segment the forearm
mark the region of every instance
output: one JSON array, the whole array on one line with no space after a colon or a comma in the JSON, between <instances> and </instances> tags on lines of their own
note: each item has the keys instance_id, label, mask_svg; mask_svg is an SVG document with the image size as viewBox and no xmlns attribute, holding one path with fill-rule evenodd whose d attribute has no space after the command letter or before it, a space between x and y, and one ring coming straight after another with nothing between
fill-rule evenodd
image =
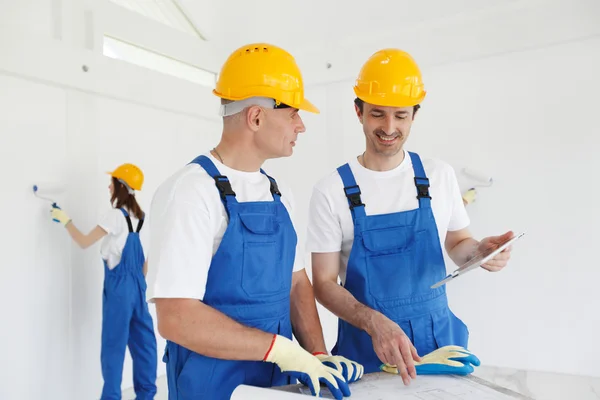
<instances>
[{"instance_id":1,"label":"forearm","mask_svg":"<svg viewBox=\"0 0 600 400\"><path fill-rule=\"evenodd\" d=\"M315 288L318 301L322 304L337 316L354 326L367 332L371 332L371 321L378 312L361 303L344 287L333 281L324 281L319 283Z\"/></svg>"},{"instance_id":2,"label":"forearm","mask_svg":"<svg viewBox=\"0 0 600 400\"><path fill-rule=\"evenodd\" d=\"M303 348L311 353L321 352L327 353L323 335L322 328L316 305L313 288L309 280L304 271L295 272L295 277L291 293L291 321L295 337Z\"/></svg>"},{"instance_id":3,"label":"forearm","mask_svg":"<svg viewBox=\"0 0 600 400\"><path fill-rule=\"evenodd\" d=\"M84 249L90 246L89 245L86 239L86 235L81 232L74 224L73 222L69 222L65 227L67 231L73 240L80 248Z\"/></svg>"},{"instance_id":4,"label":"forearm","mask_svg":"<svg viewBox=\"0 0 600 400\"><path fill-rule=\"evenodd\" d=\"M195 352L209 357L232 360L262 360L270 347L273 339L273 334L245 326L235 321L224 314L197 300L189 299L156 299L159 332L164 338Z\"/></svg>"},{"instance_id":5,"label":"forearm","mask_svg":"<svg viewBox=\"0 0 600 400\"><path fill-rule=\"evenodd\" d=\"M448 250L448 255L453 261L457 265L461 265L465 263L476 255L479 244L479 242L471 237L468 237L458 242L455 246Z\"/></svg>"}]
</instances>

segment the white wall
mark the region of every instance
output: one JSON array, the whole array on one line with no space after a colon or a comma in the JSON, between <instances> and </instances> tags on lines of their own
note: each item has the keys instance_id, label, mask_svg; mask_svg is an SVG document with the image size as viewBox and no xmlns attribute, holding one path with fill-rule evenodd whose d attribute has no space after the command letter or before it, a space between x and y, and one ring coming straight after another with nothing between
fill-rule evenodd
<instances>
[{"instance_id":1,"label":"white wall","mask_svg":"<svg viewBox=\"0 0 600 400\"><path fill-rule=\"evenodd\" d=\"M473 233L479 237L511 229L527 231L528 236L514 248L514 257L509 269L499 274L476 273L449 287L454 306L468 322L472 333L472 346L488 364L576 374L600 376L600 366L596 363L600 350L594 343L600 329L600 315L589 310L598 309L600 302L594 283L600 276L593 262L595 245L600 239L597 227L600 221L597 203L600 191L593 183L600 166L595 149L600 145L600 139L595 135L597 95L600 91L600 37L567 44L428 69L426 73L430 92L410 145L417 150L452 163L457 170L465 166L476 168L493 175L496 182L491 188L481 190L481 199L469 208Z\"/></svg>"},{"instance_id":2,"label":"white wall","mask_svg":"<svg viewBox=\"0 0 600 400\"><path fill-rule=\"evenodd\" d=\"M65 91L50 87L44 87L0 74L0 107L3 111L0 120L0 170L4 187L0 201L0 208L4 210L5 231L2 235L2 254L0 288L0 301L3 305L4 321L0 330L0 341L4 344L0 376L0 399L17 399L17 389L28 399L44 397L44 387L63 394L68 388L69 375L63 376L62 371L70 371L68 338L70 329L70 246L66 236L54 235L48 220L48 203L43 204L32 196L32 185L36 180L47 181L54 176L64 181L66 165L65 130ZM35 375L35 385L31 379Z\"/></svg>"},{"instance_id":3,"label":"white wall","mask_svg":"<svg viewBox=\"0 0 600 400\"><path fill-rule=\"evenodd\" d=\"M0 208L5 210L4 220L9 230L2 236L1 247L4 260L1 264L0 301L4 305L5 323L0 331L0 339L5 344L0 366L0 399L62 399L99 397L102 383L100 367L101 297L103 270L98 245L84 251L73 245L64 229L50 220L48 203L34 197L31 188L34 183L61 185L66 189L55 195L55 200L69 213L77 227L86 232L92 229L109 206L107 186L110 178L104 173L125 162L133 162L142 168L146 176L145 184L137 199L147 211L154 191L166 177L217 141L221 124L216 115L218 103L208 88L101 56L101 27L96 23L104 14L82 3L49 1L29 15L18 7L3 3L0 9L2 32L0 36L0 131L0 169L5 189L0 198ZM123 388L132 387L131 361L128 353L124 369ZM165 373L161 358L165 341L158 337L158 374ZM77 32L87 31L88 40L79 42ZM4 25L4 16L11 16L11 23ZM149 306L154 317L154 306Z\"/></svg>"}]
</instances>

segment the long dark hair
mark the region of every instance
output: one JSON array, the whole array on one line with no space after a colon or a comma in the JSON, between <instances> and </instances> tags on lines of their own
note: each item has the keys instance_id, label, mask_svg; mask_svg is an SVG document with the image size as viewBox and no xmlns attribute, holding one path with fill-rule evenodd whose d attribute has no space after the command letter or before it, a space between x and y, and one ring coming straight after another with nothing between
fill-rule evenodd
<instances>
[{"instance_id":1,"label":"long dark hair","mask_svg":"<svg viewBox=\"0 0 600 400\"><path fill-rule=\"evenodd\" d=\"M135 196L129 193L128 188L116 178L112 177L112 181L114 189L111 199L111 204L116 208L120 208L124 207L138 219L141 219L145 216L141 208L137 202Z\"/></svg>"}]
</instances>

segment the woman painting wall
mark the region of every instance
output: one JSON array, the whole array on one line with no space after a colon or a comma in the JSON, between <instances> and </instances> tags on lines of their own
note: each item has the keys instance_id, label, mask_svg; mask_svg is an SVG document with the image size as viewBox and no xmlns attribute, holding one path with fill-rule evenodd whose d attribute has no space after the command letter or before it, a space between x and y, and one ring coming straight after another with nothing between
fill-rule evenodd
<instances>
[{"instance_id":1,"label":"woman painting wall","mask_svg":"<svg viewBox=\"0 0 600 400\"><path fill-rule=\"evenodd\" d=\"M152 400L157 391L155 383L156 379L157 359L156 340L152 321L145 298L146 286L145 278L147 265L139 234L144 222L144 213L135 199L135 191L142 188L144 177L142 171L134 164L123 164L110 173L111 179L109 186L110 200L113 209L102 218L96 227L87 234L82 233L74 224L66 212L57 206L52 208L51 214L54 221L63 225L74 241L84 250L102 239L100 254L104 263L105 273L103 295L103 308L101 362L104 383L101 400L121 399L121 385L125 351L128 345L132 357L134 386L137 400Z\"/></svg>"}]
</instances>

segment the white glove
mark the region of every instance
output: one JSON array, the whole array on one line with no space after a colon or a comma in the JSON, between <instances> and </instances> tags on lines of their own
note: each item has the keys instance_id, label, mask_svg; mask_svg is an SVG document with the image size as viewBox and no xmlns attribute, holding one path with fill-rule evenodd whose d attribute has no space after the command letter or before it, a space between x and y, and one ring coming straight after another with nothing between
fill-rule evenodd
<instances>
[{"instance_id":1,"label":"white glove","mask_svg":"<svg viewBox=\"0 0 600 400\"><path fill-rule=\"evenodd\" d=\"M310 388L312 395L318 397L320 394L320 382L325 383L336 399L342 400L344 396L350 396L350 391L346 381L340 372L323 364L319 359L285 337L278 335L274 335L273 341L270 349L263 360L277 364L282 372L295 378Z\"/></svg>"},{"instance_id":2,"label":"white glove","mask_svg":"<svg viewBox=\"0 0 600 400\"><path fill-rule=\"evenodd\" d=\"M71 219L60 207L56 206L53 206L51 210L51 215L53 219L53 221L61 224L65 227L70 221L71 223Z\"/></svg>"},{"instance_id":3,"label":"white glove","mask_svg":"<svg viewBox=\"0 0 600 400\"><path fill-rule=\"evenodd\" d=\"M472 188L470 189L464 193L462 197L464 205L467 205L472 203L475 201L476 197L477 194L476 189Z\"/></svg>"},{"instance_id":4,"label":"white glove","mask_svg":"<svg viewBox=\"0 0 600 400\"><path fill-rule=\"evenodd\" d=\"M361 379L364 373L364 367L360 364L356 362L350 360L342 356L335 356L322 353L315 353L314 355L324 364L330 367L335 369L342 374L347 383L351 383L357 381Z\"/></svg>"}]
</instances>

